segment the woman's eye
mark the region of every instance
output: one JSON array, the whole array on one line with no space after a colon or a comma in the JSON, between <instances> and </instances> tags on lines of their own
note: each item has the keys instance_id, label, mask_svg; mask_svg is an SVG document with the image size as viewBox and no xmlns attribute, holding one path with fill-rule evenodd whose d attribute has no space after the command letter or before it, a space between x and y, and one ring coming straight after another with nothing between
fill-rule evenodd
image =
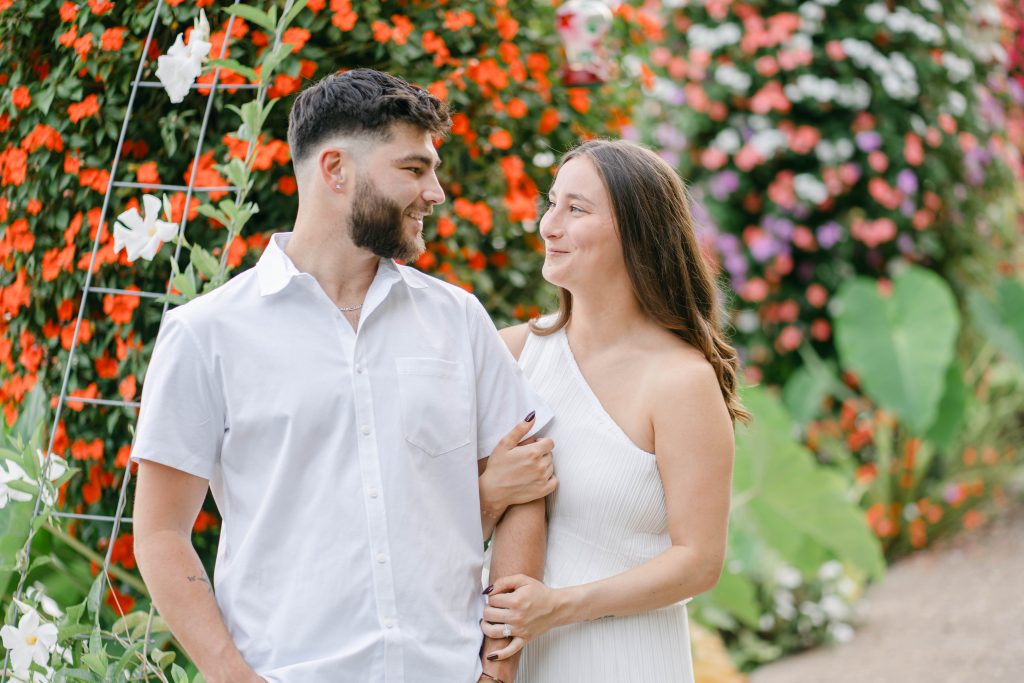
<instances>
[{"instance_id":1,"label":"woman's eye","mask_svg":"<svg viewBox=\"0 0 1024 683\"><path fill-rule=\"evenodd\" d=\"M579 207L574 205L570 207L570 212L574 215L581 215L585 212Z\"/></svg>"}]
</instances>

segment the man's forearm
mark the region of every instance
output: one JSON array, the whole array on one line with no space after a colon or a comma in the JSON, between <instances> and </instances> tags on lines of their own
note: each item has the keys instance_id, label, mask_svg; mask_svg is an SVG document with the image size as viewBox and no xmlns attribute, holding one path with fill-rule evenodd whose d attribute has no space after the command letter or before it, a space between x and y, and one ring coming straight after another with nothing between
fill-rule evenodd
<instances>
[{"instance_id":1,"label":"man's forearm","mask_svg":"<svg viewBox=\"0 0 1024 683\"><path fill-rule=\"evenodd\" d=\"M501 577L516 574L523 574L542 580L545 560L547 530L544 498L528 503L510 507L496 528L492 548L490 583ZM488 661L487 655L508 645L508 640L485 638L483 650L484 671L508 683L515 679L519 658L518 654L501 661Z\"/></svg>"},{"instance_id":2,"label":"man's forearm","mask_svg":"<svg viewBox=\"0 0 1024 683\"><path fill-rule=\"evenodd\" d=\"M154 604L174 635L209 683L262 681L245 662L232 640L214 597L212 585L189 539L181 534L173 531L159 531L151 534L143 540L136 537L136 557L140 571L150 592Z\"/></svg>"}]
</instances>

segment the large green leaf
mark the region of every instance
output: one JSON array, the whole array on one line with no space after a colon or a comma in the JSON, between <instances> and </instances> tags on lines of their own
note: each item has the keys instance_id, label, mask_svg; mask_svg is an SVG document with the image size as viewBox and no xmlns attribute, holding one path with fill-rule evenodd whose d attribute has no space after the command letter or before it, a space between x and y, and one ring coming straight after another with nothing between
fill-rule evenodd
<instances>
[{"instance_id":1,"label":"large green leaf","mask_svg":"<svg viewBox=\"0 0 1024 683\"><path fill-rule=\"evenodd\" d=\"M843 366L857 373L865 392L879 405L895 414L915 433L923 436L935 421L944 390L947 371L954 358L959 316L951 289L938 275L919 267L911 267L893 279L891 294L882 296L876 281L868 278L857 278L844 284L837 296L840 307L836 320L836 341Z\"/></svg>"},{"instance_id":2,"label":"large green leaf","mask_svg":"<svg viewBox=\"0 0 1024 683\"><path fill-rule=\"evenodd\" d=\"M950 365L946 377L943 397L940 403L936 419L926 435L927 440L940 448L945 449L953 444L963 425L969 395L963 379L962 370L958 361L954 360Z\"/></svg>"},{"instance_id":3,"label":"large green leaf","mask_svg":"<svg viewBox=\"0 0 1024 683\"><path fill-rule=\"evenodd\" d=\"M754 416L752 424L738 432L734 473L733 526L743 533L755 535L776 551L784 561L806 571L815 569L823 548L839 560L857 566L869 576L877 578L884 572L884 561L879 543L867 525L861 509L846 497L847 483L839 474L817 463L810 452L794 440L792 421L777 398L763 389L750 388L743 391L744 403Z\"/></svg>"},{"instance_id":4,"label":"large green leaf","mask_svg":"<svg viewBox=\"0 0 1024 683\"><path fill-rule=\"evenodd\" d=\"M1024 284L1014 280L1004 278L1000 280L996 287L996 301L990 301L975 289L968 293L968 302L972 317L980 330L994 345L1010 359L1024 369Z\"/></svg>"}]
</instances>

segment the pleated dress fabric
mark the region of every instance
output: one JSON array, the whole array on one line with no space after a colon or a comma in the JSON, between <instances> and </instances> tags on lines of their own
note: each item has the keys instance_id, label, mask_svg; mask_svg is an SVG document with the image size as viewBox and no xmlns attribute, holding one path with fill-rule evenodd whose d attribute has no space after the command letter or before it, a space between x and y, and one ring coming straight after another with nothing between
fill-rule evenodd
<instances>
[{"instance_id":1,"label":"pleated dress fabric","mask_svg":"<svg viewBox=\"0 0 1024 683\"><path fill-rule=\"evenodd\" d=\"M548 499L549 523L545 583L554 588L594 582L626 571L655 557L670 546L664 492L654 454L638 448L606 412L576 365L564 329L547 336L529 335L519 362L532 386L554 411L555 417L547 433L555 442L553 455L559 487ZM656 611L625 617L610 617L553 629L527 645L520 661L517 683L693 683L687 613L684 601Z\"/></svg>"}]
</instances>

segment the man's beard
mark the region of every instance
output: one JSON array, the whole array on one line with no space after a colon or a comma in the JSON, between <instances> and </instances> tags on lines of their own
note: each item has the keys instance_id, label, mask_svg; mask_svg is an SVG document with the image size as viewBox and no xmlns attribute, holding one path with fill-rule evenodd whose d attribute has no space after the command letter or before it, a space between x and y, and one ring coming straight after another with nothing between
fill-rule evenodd
<instances>
[{"instance_id":1,"label":"man's beard","mask_svg":"<svg viewBox=\"0 0 1024 683\"><path fill-rule=\"evenodd\" d=\"M356 185L356 191L349 222L353 243L358 247L367 249L379 257L409 261L418 257L426 249L421 232L410 238L405 234L404 217L404 209L389 198L378 192L374 184L367 180L361 178ZM429 208L422 212L427 213Z\"/></svg>"}]
</instances>

